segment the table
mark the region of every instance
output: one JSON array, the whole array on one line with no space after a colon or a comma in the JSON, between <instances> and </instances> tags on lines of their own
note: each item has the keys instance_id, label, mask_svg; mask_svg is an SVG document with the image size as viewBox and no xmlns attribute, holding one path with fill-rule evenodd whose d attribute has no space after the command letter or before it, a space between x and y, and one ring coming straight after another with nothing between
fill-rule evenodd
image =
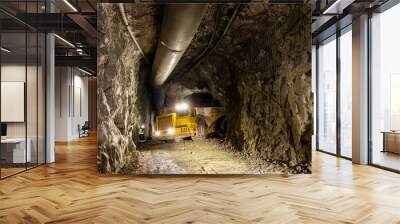
<instances>
[{"instance_id":1,"label":"table","mask_svg":"<svg viewBox=\"0 0 400 224\"><path fill-rule=\"evenodd\" d=\"M5 163L21 164L22 163L31 162L31 146L32 144L31 139L28 138L25 142L25 138L7 138L5 139L1 139L1 154L2 160L5 160ZM25 146L26 142L28 143L25 152Z\"/></svg>"},{"instance_id":2,"label":"table","mask_svg":"<svg viewBox=\"0 0 400 224\"><path fill-rule=\"evenodd\" d=\"M400 131L385 131L380 133L383 133L383 151L381 152L390 152L398 154L400 154Z\"/></svg>"}]
</instances>

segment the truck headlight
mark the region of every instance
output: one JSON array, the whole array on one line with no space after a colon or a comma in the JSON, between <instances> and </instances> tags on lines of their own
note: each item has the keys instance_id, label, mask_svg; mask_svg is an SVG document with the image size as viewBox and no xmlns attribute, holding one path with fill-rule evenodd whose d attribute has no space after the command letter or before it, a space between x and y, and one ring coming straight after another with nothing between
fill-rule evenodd
<instances>
[{"instance_id":1,"label":"truck headlight","mask_svg":"<svg viewBox=\"0 0 400 224\"><path fill-rule=\"evenodd\" d=\"M174 129L172 128L168 128L167 130L168 134L173 134L174 133Z\"/></svg>"},{"instance_id":2,"label":"truck headlight","mask_svg":"<svg viewBox=\"0 0 400 224\"><path fill-rule=\"evenodd\" d=\"M186 103L178 103L177 105L176 103L175 109L178 111L185 111L189 109L189 105Z\"/></svg>"},{"instance_id":3,"label":"truck headlight","mask_svg":"<svg viewBox=\"0 0 400 224\"><path fill-rule=\"evenodd\" d=\"M156 136L160 136L160 131L156 131L155 134Z\"/></svg>"}]
</instances>

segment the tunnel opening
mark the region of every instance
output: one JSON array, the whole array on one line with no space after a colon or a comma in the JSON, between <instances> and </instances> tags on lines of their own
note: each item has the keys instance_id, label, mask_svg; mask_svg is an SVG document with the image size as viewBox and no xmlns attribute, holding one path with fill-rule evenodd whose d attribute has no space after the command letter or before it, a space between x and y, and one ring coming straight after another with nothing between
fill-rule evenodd
<instances>
[{"instance_id":1,"label":"tunnel opening","mask_svg":"<svg viewBox=\"0 0 400 224\"><path fill-rule=\"evenodd\" d=\"M276 172L309 173L311 162L312 106L310 54L308 46L310 38L308 21L311 17L308 5L272 5L264 3L260 4L200 4L176 5L171 9L169 5L123 4L129 30L121 17L121 4L101 4L100 11L104 16L99 23L101 37L99 66L100 100L99 150L100 172L111 173L234 173L234 165L239 163L243 173L272 173ZM231 157L218 168L213 158ZM110 155L116 151L120 153L112 159ZM192 164L188 160L197 160L196 165ZM260 165L256 169L248 163ZM177 142L163 144L167 140Z\"/></svg>"}]
</instances>

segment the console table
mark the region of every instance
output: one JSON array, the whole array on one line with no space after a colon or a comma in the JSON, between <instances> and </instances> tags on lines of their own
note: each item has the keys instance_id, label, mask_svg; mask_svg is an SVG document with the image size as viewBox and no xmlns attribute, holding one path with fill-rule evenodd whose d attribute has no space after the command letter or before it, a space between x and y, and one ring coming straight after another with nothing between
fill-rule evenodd
<instances>
[{"instance_id":1,"label":"console table","mask_svg":"<svg viewBox=\"0 0 400 224\"><path fill-rule=\"evenodd\" d=\"M8 138L4 139L1 139L1 159L5 161L5 163L10 164L20 164L28 162L31 162L31 147L32 141L28 138L25 142L25 138ZM26 152L25 150L25 146L27 142Z\"/></svg>"},{"instance_id":2,"label":"console table","mask_svg":"<svg viewBox=\"0 0 400 224\"><path fill-rule=\"evenodd\" d=\"M400 154L400 131L385 131L387 132L382 132L383 134L383 151L381 152L390 152L398 154Z\"/></svg>"}]
</instances>

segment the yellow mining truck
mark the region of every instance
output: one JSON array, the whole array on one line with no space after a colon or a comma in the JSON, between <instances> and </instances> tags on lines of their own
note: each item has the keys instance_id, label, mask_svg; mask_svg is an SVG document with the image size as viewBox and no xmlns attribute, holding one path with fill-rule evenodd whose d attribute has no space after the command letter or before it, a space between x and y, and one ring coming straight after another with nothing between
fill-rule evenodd
<instances>
[{"instance_id":1,"label":"yellow mining truck","mask_svg":"<svg viewBox=\"0 0 400 224\"><path fill-rule=\"evenodd\" d=\"M178 140L186 138L204 138L208 134L213 132L215 128L215 123L219 118L223 116L223 107L197 107L191 108L187 103L181 103L177 104L173 110L169 109L165 109L160 115L156 116L154 138L160 140Z\"/></svg>"}]
</instances>

